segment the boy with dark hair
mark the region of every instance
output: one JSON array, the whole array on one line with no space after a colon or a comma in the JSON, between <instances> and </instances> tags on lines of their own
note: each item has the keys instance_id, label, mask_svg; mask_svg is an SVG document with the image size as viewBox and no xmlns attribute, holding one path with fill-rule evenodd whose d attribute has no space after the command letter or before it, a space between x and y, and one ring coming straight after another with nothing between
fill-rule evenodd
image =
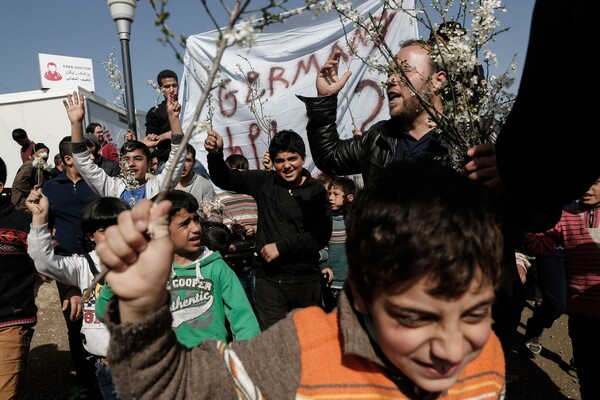
<instances>
[{"instance_id":1,"label":"boy with dark hair","mask_svg":"<svg viewBox=\"0 0 600 400\"><path fill-rule=\"evenodd\" d=\"M223 258L228 254L231 241L232 233L226 225L220 222L201 220L202 238L202 242L208 249L216 252L218 251Z\"/></svg>"},{"instance_id":2,"label":"boy with dark hair","mask_svg":"<svg viewBox=\"0 0 600 400\"><path fill-rule=\"evenodd\" d=\"M196 163L196 150L189 142L186 147L186 154L183 163L181 177L175 189L184 191L194 196L201 205L208 202L216 195L212 183L203 177L195 173L193 169Z\"/></svg>"},{"instance_id":3,"label":"boy with dark hair","mask_svg":"<svg viewBox=\"0 0 600 400\"><path fill-rule=\"evenodd\" d=\"M168 234L174 245L174 255L172 265L166 287L170 294L170 307L173 318L172 327L179 342L189 348L195 347L207 339L226 341L229 337L227 325L236 340L248 340L260 332L259 326L253 311L236 276L223 260L220 254L212 251L202 245L202 230L198 211L199 205L195 198L186 192L175 190L167 193L165 198L173 205L167 214ZM113 297L111 287L105 286L102 290L96 309L96 315L102 317L108 300Z\"/></svg>"},{"instance_id":4,"label":"boy with dark hair","mask_svg":"<svg viewBox=\"0 0 600 400\"><path fill-rule=\"evenodd\" d=\"M332 176L327 186L327 193L329 202L332 209L332 217L333 225L332 234L327 249L328 252L326 265L333 271L333 277L330 288L337 303L340 294L347 276L348 266L348 262L346 254L346 232L345 219L349 208L356 194L356 187L354 181L348 177L340 176Z\"/></svg>"},{"instance_id":5,"label":"boy with dark hair","mask_svg":"<svg viewBox=\"0 0 600 400\"><path fill-rule=\"evenodd\" d=\"M166 69L158 73L156 83L163 94L164 100L159 104L149 109L146 114L145 133L147 142L154 142L155 144L160 164L164 164L167 160L169 152L171 137L173 130L169 120L167 109L167 102L172 101L177 102L178 98L178 79L177 75L174 71ZM153 147L151 143L149 146Z\"/></svg>"},{"instance_id":6,"label":"boy with dark hair","mask_svg":"<svg viewBox=\"0 0 600 400\"><path fill-rule=\"evenodd\" d=\"M233 169L244 170L248 170L249 168L249 163L248 159L244 156L240 154L232 154L227 157L225 161L229 168Z\"/></svg>"},{"instance_id":7,"label":"boy with dark hair","mask_svg":"<svg viewBox=\"0 0 600 400\"><path fill-rule=\"evenodd\" d=\"M124 144L121 150L122 158L128 169L124 173L128 177L110 177L101 169L92 162L88 153L83 135L83 119L85 115L84 98L82 93L73 92L63 101L71 124L71 136L75 161L77 168L84 179L99 196L107 196L118 197L133 205L142 198L152 198L157 194L170 169L175 168L172 180L173 185L179 178L181 171L181 164L175 160L175 155L183 137L183 133L173 134L173 143L168 161L163 172L148 181L146 175L150 168L150 153L148 148L144 143L137 141L129 141ZM167 110L172 125L177 132L182 132L179 118L180 104L175 101L169 101Z\"/></svg>"},{"instance_id":8,"label":"boy with dark hair","mask_svg":"<svg viewBox=\"0 0 600 400\"><path fill-rule=\"evenodd\" d=\"M146 136L151 134L156 135L168 134L170 139L171 127L169 121L167 110L167 102L170 100L177 102L178 98L178 76L174 71L166 69L159 72L158 74L156 83L162 92L165 99L157 106L152 107L146 114L146 121L145 125L146 129Z\"/></svg>"},{"instance_id":9,"label":"boy with dark hair","mask_svg":"<svg viewBox=\"0 0 600 400\"><path fill-rule=\"evenodd\" d=\"M105 400L117 399L111 375L107 368L106 356L109 340L109 334L104 324L95 317L96 300L101 284L94 288L89 287L100 268L100 262L95 250L96 244L105 240L105 229L117 223L118 214L130 208L123 200L112 197L104 197L93 201L85 206L81 213L81 230L83 234L82 242L85 253L81 254L68 256L55 254L48 225L48 217L50 209L48 198L42 194L41 190L37 189L31 192L26 202L27 207L33 216L30 232L28 236L29 247L28 252L35 262L35 266L38 272L68 286L75 286L83 293L87 290L92 290L89 299L83 301L83 323L79 325L78 338L87 352L90 359L86 362L93 364L98 388Z\"/></svg>"},{"instance_id":10,"label":"boy with dark hair","mask_svg":"<svg viewBox=\"0 0 600 400\"><path fill-rule=\"evenodd\" d=\"M262 331L285 317L292 309L321 304L321 274L319 266L319 250L326 246L331 235L331 210L328 204L324 187L310 176L309 172L303 168L306 155L304 141L295 131L284 130L279 132L270 140L269 151L274 167L273 171L254 170L242 171L228 168L223 158L223 139L214 131L209 131L205 144L209 169L213 182L220 188L250 195L256 200L258 211L258 224L256 236L256 256L254 264L256 277L255 296L255 307Z\"/></svg>"},{"instance_id":11,"label":"boy with dark hair","mask_svg":"<svg viewBox=\"0 0 600 400\"><path fill-rule=\"evenodd\" d=\"M20 153L23 164L30 159L34 151L35 142L29 139L27 133L23 128L17 128L12 131L12 138L20 147Z\"/></svg>"},{"instance_id":12,"label":"boy with dark hair","mask_svg":"<svg viewBox=\"0 0 600 400\"><path fill-rule=\"evenodd\" d=\"M33 328L37 321L37 308L35 303L34 288L36 280L36 272L32 261L27 254L27 237L31 220L31 215L25 211L15 209L7 195L0 195L0 245L2 249L0 254L0 392L3 398L11 399L18 398L19 388L25 370L30 345L34 332ZM7 176L7 170L5 162L0 157L0 193L2 193Z\"/></svg>"},{"instance_id":13,"label":"boy with dark hair","mask_svg":"<svg viewBox=\"0 0 600 400\"><path fill-rule=\"evenodd\" d=\"M169 202L161 203L150 211L151 204L145 201L123 217L119 226L109 228L108 239L99 252L111 272L107 275L115 292L123 295L109 309L111 338L109 357L120 395L128 398L183 397L236 399L240 391L254 394L258 398L288 399L293 398L442 398L447 399L502 398L504 390L504 359L501 346L491 327L491 308L498 283L502 250L502 236L494 197L487 189L448 169L419 162L394 163L382 171L359 195L350 208L347 221L349 274L338 308L327 315L319 306L294 311L283 320L247 343L205 343L198 349L188 351L177 345L168 327L171 317L166 301L167 294L161 287L165 281L172 255L172 242L165 237L166 225L160 218L168 212ZM147 226L152 226L153 239L148 236Z\"/></svg>"}]
</instances>

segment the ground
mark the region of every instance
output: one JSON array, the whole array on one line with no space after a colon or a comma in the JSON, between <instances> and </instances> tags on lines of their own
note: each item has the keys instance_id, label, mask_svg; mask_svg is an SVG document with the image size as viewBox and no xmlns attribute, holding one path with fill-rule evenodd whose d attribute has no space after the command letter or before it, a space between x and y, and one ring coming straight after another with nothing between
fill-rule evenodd
<instances>
[{"instance_id":1,"label":"ground","mask_svg":"<svg viewBox=\"0 0 600 400\"><path fill-rule=\"evenodd\" d=\"M512 342L510 348L504 349L507 362L507 400L546 400L581 399L576 374L569 366L572 355L571 342L567 332L567 323L568 317L564 315L556 321L552 327L544 332L542 339L543 348L541 354L532 359L524 355L524 351L518 351L525 331L525 322L531 315L533 307L533 302L528 302L527 306L523 312L519 329Z\"/></svg>"},{"instance_id":2,"label":"ground","mask_svg":"<svg viewBox=\"0 0 600 400\"><path fill-rule=\"evenodd\" d=\"M58 303L57 289L54 283L42 285L38 291L37 302L39 308L38 315L38 322L31 347L23 400L64 400L69 398L68 394L73 384L72 370L67 341L65 324ZM574 372L569 369L569 363L571 359L571 344L567 332L567 317L563 315L552 328L544 333L542 343L544 348L541 354L531 359L516 351L506 348L508 389L506 399L511 400L547 400L580 399L577 381ZM515 343L521 338L524 331L524 322L531 314L531 302L524 311L519 331L515 336Z\"/></svg>"}]
</instances>

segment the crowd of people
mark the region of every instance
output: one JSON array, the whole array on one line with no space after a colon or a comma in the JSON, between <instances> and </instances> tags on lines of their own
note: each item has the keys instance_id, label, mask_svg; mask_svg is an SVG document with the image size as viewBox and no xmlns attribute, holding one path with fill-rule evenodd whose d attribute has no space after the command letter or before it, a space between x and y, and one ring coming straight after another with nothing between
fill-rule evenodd
<instances>
[{"instance_id":1,"label":"crowd of people","mask_svg":"<svg viewBox=\"0 0 600 400\"><path fill-rule=\"evenodd\" d=\"M506 394L505 349L515 334L526 299L526 284L536 270L540 297L519 350L532 357L542 352L542 332L566 311L582 399L600 399L599 389L594 385L595 329L599 325L600 237L600 170L589 160L582 161L587 173L570 176L568 182L553 181L558 190L535 200L531 197L549 178L535 169L519 169L532 161L514 158L515 126L529 118L542 118L544 111L525 102L542 83L531 75L530 54L538 54L548 43L539 41L539 32L560 17L552 7L537 2L523 85L515 108L496 145L484 144L473 147L461 174L435 161L444 150L434 139L431 119L410 90L427 94L432 106L441 110L440 88L448 76L430 57L430 40L409 40L400 45L398 65L408 65L405 79L391 73L385 84L390 117L357 134L337 132L337 97L351 74L339 72L340 51L333 51L316 76L316 97L298 97L306 105L308 144L292 129L274 133L260 169L252 170L242 154L225 154L222 135L210 129L204 142L208 171L196 160L196 149L188 144L177 159L183 140L176 73L162 70L157 79L165 100L149 111L143 141L130 131L120 150L106 140L100 123L84 124L84 96L75 92L63 101L72 132L60 141L55 171L43 171L35 161L50 155L50 148L29 138L23 128L12 131L23 162L14 179L11 196L0 196L0 352L0 398L17 399L36 320L34 288L39 280L57 280L80 398L126 399L131 398L376 398L436 399L503 398ZM564 150L557 146L531 155L539 165L575 172L570 156L554 160ZM321 175L314 176L304 167L307 144ZM0 192L7 180L6 165L0 159ZM594 146L599 140L587 135L581 140ZM105 278L96 283L93 277L108 268Z\"/></svg>"}]
</instances>

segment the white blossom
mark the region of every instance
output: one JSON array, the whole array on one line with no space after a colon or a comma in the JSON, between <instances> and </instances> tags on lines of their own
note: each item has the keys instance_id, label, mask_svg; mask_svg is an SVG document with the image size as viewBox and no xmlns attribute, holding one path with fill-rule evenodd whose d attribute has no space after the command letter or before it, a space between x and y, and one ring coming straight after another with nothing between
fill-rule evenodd
<instances>
[{"instance_id":1,"label":"white blossom","mask_svg":"<svg viewBox=\"0 0 600 400\"><path fill-rule=\"evenodd\" d=\"M115 55L115 48L113 47L108 60L101 63L107 73L108 77L107 81L113 89L115 93L115 100L112 102L117 106L122 108L126 108L125 93L124 85L122 83L122 74L118 66Z\"/></svg>"},{"instance_id":2,"label":"white blossom","mask_svg":"<svg viewBox=\"0 0 600 400\"><path fill-rule=\"evenodd\" d=\"M255 42L254 33L254 28L255 20L252 16L248 20L242 21L235 25L232 31L228 31L223 34L223 39L226 40L228 44L242 44L251 45Z\"/></svg>"}]
</instances>

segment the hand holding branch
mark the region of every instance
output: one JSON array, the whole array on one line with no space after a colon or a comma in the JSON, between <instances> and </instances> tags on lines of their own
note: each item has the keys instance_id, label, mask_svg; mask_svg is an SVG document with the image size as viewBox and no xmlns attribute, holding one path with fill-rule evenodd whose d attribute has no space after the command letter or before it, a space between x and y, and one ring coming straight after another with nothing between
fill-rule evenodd
<instances>
[{"instance_id":1,"label":"hand holding branch","mask_svg":"<svg viewBox=\"0 0 600 400\"><path fill-rule=\"evenodd\" d=\"M48 199L42 192L41 188L36 186L29 194L25 201L25 205L27 209L31 212L32 216L32 226L40 226L48 222L49 207L50 208Z\"/></svg>"},{"instance_id":2,"label":"hand holding branch","mask_svg":"<svg viewBox=\"0 0 600 400\"><path fill-rule=\"evenodd\" d=\"M472 159L463 167L463 173L469 177L469 179L479 181L493 190L497 190L501 189L502 183L497 170L495 149L493 145L485 143L474 146L468 150L467 155Z\"/></svg>"},{"instance_id":3,"label":"hand holding branch","mask_svg":"<svg viewBox=\"0 0 600 400\"><path fill-rule=\"evenodd\" d=\"M168 201L163 201L154 206L151 201L144 199L137 204L132 210L121 213L118 218L118 224L109 227L106 231L106 240L98 244L96 250L102 262L103 267L108 268L106 279L114 292L120 299L120 311L122 320L129 322L138 322L162 306L167 298L166 284L170 271L173 255L173 245L169 235L167 215L172 203Z\"/></svg>"}]
</instances>

